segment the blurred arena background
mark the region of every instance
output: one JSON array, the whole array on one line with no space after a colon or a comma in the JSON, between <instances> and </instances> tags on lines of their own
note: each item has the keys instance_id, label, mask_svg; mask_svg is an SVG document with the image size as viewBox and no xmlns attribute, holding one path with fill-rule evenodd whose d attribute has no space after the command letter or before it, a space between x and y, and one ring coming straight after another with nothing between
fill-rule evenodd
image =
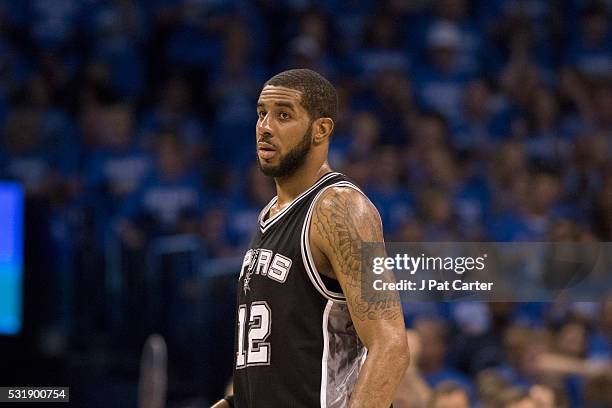
<instances>
[{"instance_id":1,"label":"blurred arena background","mask_svg":"<svg viewBox=\"0 0 612 408\"><path fill-rule=\"evenodd\" d=\"M204 406L221 397L232 370L235 277L258 212L274 194L273 184L256 170L254 150L255 102L264 80L283 69L308 66L328 77L339 89L342 109L330 151L331 166L357 180L381 211L387 241L612 241L612 3L577 0L388 0L384 1L234 0L1 0L0 5L0 179L18 181L25 193L23 328L17 333L0 336L1 385L69 385L74 407L136 407L141 351L148 334L161 333L168 345L168 407ZM540 383L557 393L555 406L612 407L612 296L606 300L577 303L413 303L403 305L413 341L422 343L415 372L428 386L407 379L401 387L414 397L407 407L426 406L423 388L436 387L436 396L453 394L450 379L468 394L473 405L485 406L491 398Z\"/></svg>"}]
</instances>

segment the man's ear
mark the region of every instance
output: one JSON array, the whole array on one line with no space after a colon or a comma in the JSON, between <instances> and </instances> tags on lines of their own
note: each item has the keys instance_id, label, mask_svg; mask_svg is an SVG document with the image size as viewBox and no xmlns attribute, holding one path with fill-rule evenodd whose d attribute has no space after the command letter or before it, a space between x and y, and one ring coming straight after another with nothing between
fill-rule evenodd
<instances>
[{"instance_id":1,"label":"man's ear","mask_svg":"<svg viewBox=\"0 0 612 408\"><path fill-rule=\"evenodd\" d=\"M334 128L334 121L330 118L319 118L313 122L312 128L313 144L318 145L324 143L329 140Z\"/></svg>"}]
</instances>

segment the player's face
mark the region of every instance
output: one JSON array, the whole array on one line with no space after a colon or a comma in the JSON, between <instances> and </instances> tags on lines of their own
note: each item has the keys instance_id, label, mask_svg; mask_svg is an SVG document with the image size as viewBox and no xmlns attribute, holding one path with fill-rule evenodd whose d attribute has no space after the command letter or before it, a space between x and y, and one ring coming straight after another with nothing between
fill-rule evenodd
<instances>
[{"instance_id":1,"label":"player's face","mask_svg":"<svg viewBox=\"0 0 612 408\"><path fill-rule=\"evenodd\" d=\"M288 88L276 86L265 86L261 93L257 105L256 145L258 165L264 174L274 177L283 177L290 176L304 164L309 153L312 141L311 133L312 129L312 123L307 112L301 105L301 92Z\"/></svg>"}]
</instances>

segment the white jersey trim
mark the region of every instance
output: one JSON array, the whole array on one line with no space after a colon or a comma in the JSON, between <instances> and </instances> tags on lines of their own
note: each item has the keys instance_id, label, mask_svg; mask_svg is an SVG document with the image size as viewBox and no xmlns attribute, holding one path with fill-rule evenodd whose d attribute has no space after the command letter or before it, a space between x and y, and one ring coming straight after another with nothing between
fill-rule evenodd
<instances>
[{"instance_id":1,"label":"white jersey trim","mask_svg":"<svg viewBox=\"0 0 612 408\"><path fill-rule=\"evenodd\" d=\"M315 287L323 296L329 300L341 303L345 303L346 299L343 293L333 292L326 288L317 269L312 256L312 252L310 246L309 234L310 230L310 224L316 203L319 197L328 189L332 187L347 187L352 188L361 193L365 198L369 200L363 191L353 184L347 181L341 181L325 187L320 191L316 195L311 203L304 221L301 237L301 250L304 267L311 281Z\"/></svg>"},{"instance_id":2,"label":"white jersey trim","mask_svg":"<svg viewBox=\"0 0 612 408\"><path fill-rule=\"evenodd\" d=\"M274 196L269 202L260 212L258 216L258 224L261 224L264 216L266 215L272 206L277 200L277 196Z\"/></svg>"},{"instance_id":3,"label":"white jersey trim","mask_svg":"<svg viewBox=\"0 0 612 408\"><path fill-rule=\"evenodd\" d=\"M328 301L324 310L322 321L323 347L322 359L321 368L321 377L320 398L321 408L327 408L327 374L328 368L327 366L329 354L329 339L328 324L330 311L333 305L333 301L329 300Z\"/></svg>"},{"instance_id":4,"label":"white jersey trim","mask_svg":"<svg viewBox=\"0 0 612 408\"><path fill-rule=\"evenodd\" d=\"M283 216L285 214L300 201L316 188L333 177L341 174L337 172L330 172L325 175L309 188L296 197L293 201L282 210L278 213L272 217L265 220L262 219L267 213L272 206L277 202L279 196L275 196L261 212L259 218L259 226L262 233L265 233L269 228L280 220Z\"/></svg>"}]
</instances>

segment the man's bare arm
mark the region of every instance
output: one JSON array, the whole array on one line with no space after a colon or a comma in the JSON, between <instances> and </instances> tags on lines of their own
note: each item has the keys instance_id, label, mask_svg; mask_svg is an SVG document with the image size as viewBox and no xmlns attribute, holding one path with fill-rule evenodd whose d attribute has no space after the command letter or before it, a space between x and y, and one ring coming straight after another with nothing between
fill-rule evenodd
<instances>
[{"instance_id":1,"label":"man's bare arm","mask_svg":"<svg viewBox=\"0 0 612 408\"><path fill-rule=\"evenodd\" d=\"M349 407L381 407L388 408L391 404L397 388L409 362L409 355L405 332L405 326L398 293L383 293L362 297L361 285L362 279L361 260L363 243L384 243L380 217L375 207L360 193L352 188L340 187L333 187L324 193L315 207L310 232L311 243L326 256L336 277L344 292L352 319L359 337L368 349L368 355L351 396Z\"/></svg>"}]
</instances>

